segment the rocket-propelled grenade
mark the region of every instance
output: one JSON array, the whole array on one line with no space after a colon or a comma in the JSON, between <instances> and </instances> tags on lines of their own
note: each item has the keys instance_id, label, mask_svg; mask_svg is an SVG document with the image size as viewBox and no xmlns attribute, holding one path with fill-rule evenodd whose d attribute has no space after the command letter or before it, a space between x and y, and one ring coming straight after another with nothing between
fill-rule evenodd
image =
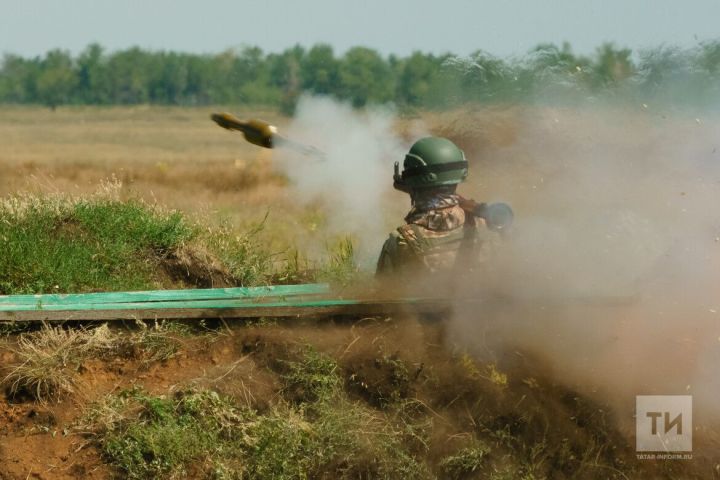
<instances>
[{"instance_id":1,"label":"rocket-propelled grenade","mask_svg":"<svg viewBox=\"0 0 720 480\"><path fill-rule=\"evenodd\" d=\"M512 208L505 203L500 202L494 203L479 203L474 200L461 197L460 203L460 207L468 213L484 220L490 229L499 232L506 231L513 225L514 215Z\"/></svg>"},{"instance_id":2,"label":"rocket-propelled grenade","mask_svg":"<svg viewBox=\"0 0 720 480\"><path fill-rule=\"evenodd\" d=\"M220 126L228 130L242 132L244 137L248 142L261 147L270 149L277 148L288 148L304 155L320 157L326 156L322 151L313 146L300 143L289 139L278 134L278 128L269 123L258 119L242 120L229 113L215 113L211 115L211 119Z\"/></svg>"}]
</instances>

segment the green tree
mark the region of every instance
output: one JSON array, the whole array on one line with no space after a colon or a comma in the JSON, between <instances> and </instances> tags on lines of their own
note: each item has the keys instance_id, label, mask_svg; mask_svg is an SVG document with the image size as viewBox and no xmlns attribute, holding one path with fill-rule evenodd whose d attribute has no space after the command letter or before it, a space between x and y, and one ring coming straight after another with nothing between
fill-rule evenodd
<instances>
[{"instance_id":1,"label":"green tree","mask_svg":"<svg viewBox=\"0 0 720 480\"><path fill-rule=\"evenodd\" d=\"M720 75L720 40L715 40L701 44L697 62L701 68L713 76Z\"/></svg>"},{"instance_id":2,"label":"green tree","mask_svg":"<svg viewBox=\"0 0 720 480\"><path fill-rule=\"evenodd\" d=\"M592 66L593 78L595 86L604 86L615 85L632 76L635 72L635 68L630 57L632 52L630 49L621 49L617 48L611 43L604 43L597 51L597 56Z\"/></svg>"},{"instance_id":3,"label":"green tree","mask_svg":"<svg viewBox=\"0 0 720 480\"><path fill-rule=\"evenodd\" d=\"M464 99L483 101L491 99L502 98L506 93L515 91L518 75L513 66L498 58L482 50L478 50L465 58L451 57L444 62L445 67L452 70L458 79L458 87L462 92Z\"/></svg>"},{"instance_id":4,"label":"green tree","mask_svg":"<svg viewBox=\"0 0 720 480\"><path fill-rule=\"evenodd\" d=\"M40 71L36 81L36 92L39 101L53 109L62 104L68 103L72 94L78 83L78 78L73 66L73 60L69 52L58 50L53 50L48 52L45 58L41 63L40 67Z\"/></svg>"},{"instance_id":5,"label":"green tree","mask_svg":"<svg viewBox=\"0 0 720 480\"><path fill-rule=\"evenodd\" d=\"M394 102L409 108L449 107L468 102L521 101L540 91L545 101L581 100L587 97L589 88L621 98L644 98L652 94L656 100L702 104L715 100L720 89L720 39L686 49L667 47L641 51L636 65L629 50L608 43L601 46L592 57L576 56L569 45L540 44L523 58L501 59L479 50L466 57L415 52L405 58L394 55L384 58L374 50L362 47L352 48L339 59L328 44L318 44L307 50L297 45L279 53L267 54L257 47L228 50L215 55L143 50L138 47L106 54L99 44L91 44L75 58L60 49L34 59L5 54L0 63L0 103L41 103L52 107L69 103L92 104L206 104L239 103L275 106L291 114L300 94L307 92L349 99L357 108L374 103Z\"/></svg>"},{"instance_id":6,"label":"green tree","mask_svg":"<svg viewBox=\"0 0 720 480\"><path fill-rule=\"evenodd\" d=\"M399 70L395 97L399 103L414 106L427 105L431 96L438 85L438 78L441 73L441 63L437 58L430 54L424 54L420 52L414 52L410 57L401 62Z\"/></svg>"},{"instance_id":7,"label":"green tree","mask_svg":"<svg viewBox=\"0 0 720 480\"><path fill-rule=\"evenodd\" d=\"M134 48L114 53L109 57L107 65L108 75L107 81L109 92L109 102L116 104L130 104L147 103L150 99L149 81L152 75L153 65L150 55L135 46Z\"/></svg>"},{"instance_id":8,"label":"green tree","mask_svg":"<svg viewBox=\"0 0 720 480\"><path fill-rule=\"evenodd\" d=\"M335 57L332 47L326 44L319 44L312 47L302 59L300 63L300 73L302 90L318 94L336 94L340 92L339 71L340 63Z\"/></svg>"},{"instance_id":9,"label":"green tree","mask_svg":"<svg viewBox=\"0 0 720 480\"><path fill-rule=\"evenodd\" d=\"M389 64L374 50L363 47L354 47L345 54L342 60L339 71L341 86L341 93L344 98L350 99L354 107L360 107L370 103L383 103L389 101L393 98L394 85Z\"/></svg>"},{"instance_id":10,"label":"green tree","mask_svg":"<svg viewBox=\"0 0 720 480\"><path fill-rule=\"evenodd\" d=\"M77 60L78 77L77 94L77 98L79 102L87 104L104 104L109 103L110 99L107 82L107 72L103 50L101 46L95 43L88 46L79 56Z\"/></svg>"},{"instance_id":11,"label":"green tree","mask_svg":"<svg viewBox=\"0 0 720 480\"><path fill-rule=\"evenodd\" d=\"M187 58L187 82L184 101L192 105L200 105L212 103L222 103L215 100L213 88L216 82L213 77L214 73L214 65L217 57L206 55L192 55Z\"/></svg>"},{"instance_id":12,"label":"green tree","mask_svg":"<svg viewBox=\"0 0 720 480\"><path fill-rule=\"evenodd\" d=\"M542 78L551 77L555 77L559 75L575 75L589 69L590 64L590 60L584 57L580 57L573 54L572 49L569 43L565 41L561 48L554 44L540 44L530 51L529 58L529 67L534 76Z\"/></svg>"},{"instance_id":13,"label":"green tree","mask_svg":"<svg viewBox=\"0 0 720 480\"><path fill-rule=\"evenodd\" d=\"M188 83L188 55L184 55L171 52L164 52L155 55L151 62L154 66L153 72L154 74L149 80L148 91L149 89L149 99L152 103L171 104L180 104L184 102Z\"/></svg>"},{"instance_id":14,"label":"green tree","mask_svg":"<svg viewBox=\"0 0 720 480\"><path fill-rule=\"evenodd\" d=\"M301 68L306 54L304 49L301 45L297 45L279 54L269 55L267 60L269 77L270 84L277 89L280 93L278 98L280 107L283 112L289 114L293 114L298 98L302 91L301 76Z\"/></svg>"},{"instance_id":15,"label":"green tree","mask_svg":"<svg viewBox=\"0 0 720 480\"><path fill-rule=\"evenodd\" d=\"M40 69L39 60L28 60L16 55L6 54L3 59L2 66L0 69L0 101L10 103L30 103L36 101L36 80Z\"/></svg>"}]
</instances>

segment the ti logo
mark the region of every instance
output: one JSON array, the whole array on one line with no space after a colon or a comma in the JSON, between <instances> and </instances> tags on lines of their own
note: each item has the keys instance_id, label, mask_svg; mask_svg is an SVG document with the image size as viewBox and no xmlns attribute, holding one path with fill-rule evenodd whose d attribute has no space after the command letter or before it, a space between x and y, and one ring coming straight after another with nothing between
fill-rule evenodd
<instances>
[{"instance_id":1,"label":"ti logo","mask_svg":"<svg viewBox=\"0 0 720 480\"><path fill-rule=\"evenodd\" d=\"M655 396L636 396L636 451L641 452L692 452L692 396L676 395L657 395Z\"/></svg>"}]
</instances>

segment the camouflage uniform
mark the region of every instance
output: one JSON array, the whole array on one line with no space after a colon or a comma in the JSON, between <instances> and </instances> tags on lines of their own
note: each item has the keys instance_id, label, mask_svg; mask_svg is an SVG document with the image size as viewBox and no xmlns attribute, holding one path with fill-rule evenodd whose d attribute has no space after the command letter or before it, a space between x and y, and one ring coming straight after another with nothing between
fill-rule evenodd
<instances>
[{"instance_id":1,"label":"camouflage uniform","mask_svg":"<svg viewBox=\"0 0 720 480\"><path fill-rule=\"evenodd\" d=\"M401 274L403 280L395 284L405 286L409 283L418 283L431 288L438 286L450 287L457 282L457 277L467 275L488 256L494 234L488 232L484 219L509 214L502 208L486 212L489 206L473 202L472 213L467 213L460 205L461 198L455 193L457 185L465 180L468 174L468 163L463 152L450 140L438 137L425 137L415 142L405 156L401 173L399 162L394 163L393 187L409 194L412 200L412 209L405 218L406 224L398 228L384 244L378 261L376 273L380 276ZM426 278L428 273L432 275L433 282L414 282L414 280ZM484 213L495 213L488 217Z\"/></svg>"},{"instance_id":2,"label":"camouflage uniform","mask_svg":"<svg viewBox=\"0 0 720 480\"><path fill-rule=\"evenodd\" d=\"M452 194L436 194L424 198L420 195L413 199L413 207L405 219L406 223L391 234L384 244L377 265L377 274L381 276L389 274L430 274L446 273L452 275L470 272L483 261L490 243L483 220L467 214L459 205L459 196Z\"/></svg>"}]
</instances>

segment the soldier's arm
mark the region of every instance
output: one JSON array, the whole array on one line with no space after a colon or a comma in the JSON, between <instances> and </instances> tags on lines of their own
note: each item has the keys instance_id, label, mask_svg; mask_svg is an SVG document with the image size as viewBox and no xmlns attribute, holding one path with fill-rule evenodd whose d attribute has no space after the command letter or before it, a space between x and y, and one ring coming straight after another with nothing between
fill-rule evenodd
<instances>
[{"instance_id":1,"label":"soldier's arm","mask_svg":"<svg viewBox=\"0 0 720 480\"><path fill-rule=\"evenodd\" d=\"M405 241L397 232L393 232L385 242L382 248L378 261L376 271L376 276L384 276L393 274L398 272L409 247Z\"/></svg>"}]
</instances>

